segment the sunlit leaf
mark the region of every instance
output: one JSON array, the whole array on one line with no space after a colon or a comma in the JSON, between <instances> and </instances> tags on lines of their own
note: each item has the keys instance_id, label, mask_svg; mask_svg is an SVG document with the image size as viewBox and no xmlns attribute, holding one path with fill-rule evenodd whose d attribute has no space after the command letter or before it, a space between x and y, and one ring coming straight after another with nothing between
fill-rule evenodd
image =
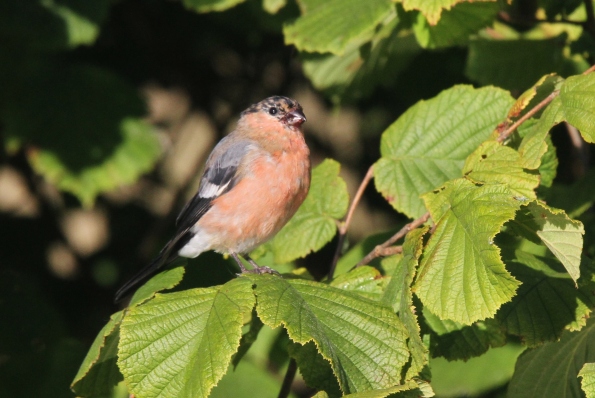
<instances>
[{"instance_id":1,"label":"sunlit leaf","mask_svg":"<svg viewBox=\"0 0 595 398\"><path fill-rule=\"evenodd\" d=\"M116 364L117 358L117 349L119 338L119 326L123 315L121 311L112 315L109 322L105 325L99 333L88 352L86 357L72 383L71 388L78 396L96 396L100 394L107 394L111 392L116 384L122 380L122 376Z\"/></svg>"},{"instance_id":2,"label":"sunlit leaf","mask_svg":"<svg viewBox=\"0 0 595 398\"><path fill-rule=\"evenodd\" d=\"M222 11L233 7L239 4L244 2L246 0L183 0L183 4L188 8L203 13L203 12Z\"/></svg>"},{"instance_id":3,"label":"sunlit leaf","mask_svg":"<svg viewBox=\"0 0 595 398\"><path fill-rule=\"evenodd\" d=\"M305 74L316 88L321 90L335 102L340 103L345 103L368 97L379 86L388 86L396 80L400 71L404 70L421 50L413 35L394 29L397 21L395 18L391 24L383 27L381 31L376 34L371 42L362 46L358 45L348 45L343 55L310 53L302 53L302 63ZM390 30L387 35L385 31Z\"/></svg>"},{"instance_id":4,"label":"sunlit leaf","mask_svg":"<svg viewBox=\"0 0 595 398\"><path fill-rule=\"evenodd\" d=\"M515 196L530 199L536 198L534 190L539 185L540 177L535 173L529 173L523 167L523 163L520 154L515 150L509 147L504 146L495 141L487 141L480 145L467 159L463 171L466 177L475 182L492 183L499 183L506 184Z\"/></svg>"},{"instance_id":5,"label":"sunlit leaf","mask_svg":"<svg viewBox=\"0 0 595 398\"><path fill-rule=\"evenodd\" d=\"M549 104L538 121L528 131L524 137L518 149L523 163L523 167L530 169L537 169L540 165L543 157L547 150L547 143L546 138L551 128L559 123L563 120L563 115L560 109L560 102L558 97Z\"/></svg>"},{"instance_id":6,"label":"sunlit leaf","mask_svg":"<svg viewBox=\"0 0 595 398\"><path fill-rule=\"evenodd\" d=\"M302 12L302 16L290 24L285 25L283 30L286 44L294 44L300 51L325 53L327 52L339 55L343 54L348 45L353 44L359 45L368 41L372 38L375 28L385 19L395 12L394 6L390 0L369 0L365 1L353 0L298 0Z\"/></svg>"},{"instance_id":7,"label":"sunlit leaf","mask_svg":"<svg viewBox=\"0 0 595 398\"><path fill-rule=\"evenodd\" d=\"M263 0L263 7L268 13L273 14L277 13L278 11L286 5L287 0Z\"/></svg>"},{"instance_id":8,"label":"sunlit leaf","mask_svg":"<svg viewBox=\"0 0 595 398\"><path fill-rule=\"evenodd\" d=\"M284 279L270 275L248 276L255 285L258 315L266 325L273 328L282 325L286 328L290 339L302 345L312 341L324 359L330 362L334 374L343 392L355 392L390 387L399 384L401 370L409 356L406 346L406 330L392 310L353 292L339 289L320 283L297 279Z\"/></svg>"},{"instance_id":9,"label":"sunlit leaf","mask_svg":"<svg viewBox=\"0 0 595 398\"><path fill-rule=\"evenodd\" d=\"M466 2L466 0L402 0L402 3L405 10L419 10L427 19L430 25L436 25L440 19L443 11L449 10L458 3ZM493 0L478 0L481 1L495 1Z\"/></svg>"},{"instance_id":10,"label":"sunlit leaf","mask_svg":"<svg viewBox=\"0 0 595 398\"><path fill-rule=\"evenodd\" d=\"M542 241L560 261L564 266L571 277L576 282L580 275L580 266L584 231L584 227L580 221L572 220L562 210L549 207L538 201L529 204L527 207L533 216L538 228L536 232Z\"/></svg>"},{"instance_id":11,"label":"sunlit leaf","mask_svg":"<svg viewBox=\"0 0 595 398\"><path fill-rule=\"evenodd\" d=\"M496 2L487 2L483 3L479 2L462 2L457 4L451 9L443 12L439 21L435 24L429 23L422 13L419 13L413 27L417 40L423 48L435 48L448 47L465 44L469 41L469 37L480 29L492 24L497 13L500 7Z\"/></svg>"},{"instance_id":12,"label":"sunlit leaf","mask_svg":"<svg viewBox=\"0 0 595 398\"><path fill-rule=\"evenodd\" d=\"M446 184L442 190L424 195L424 199L436 224L436 228L426 246L415 285L414 291L428 309L442 319L449 319L468 325L476 321L493 316L498 308L513 297L519 283L505 268L500 256L500 249L494 245L494 237L505 222L513 218L520 205L506 186L498 184L478 186L464 179L459 179Z\"/></svg>"},{"instance_id":13,"label":"sunlit leaf","mask_svg":"<svg viewBox=\"0 0 595 398\"><path fill-rule=\"evenodd\" d=\"M129 304L131 306L141 303L153 297L159 291L172 288L181 282L185 272L185 266L177 266L177 267L164 271L156 275L149 280L135 292Z\"/></svg>"},{"instance_id":14,"label":"sunlit leaf","mask_svg":"<svg viewBox=\"0 0 595 398\"><path fill-rule=\"evenodd\" d=\"M485 140L505 116L513 100L508 92L492 87L479 89L475 89L470 86L456 86L443 92L436 97L427 101L421 101L409 109L383 133L381 143L381 159L374 165L375 181L376 187L394 208L412 218L417 218L426 212L420 196L449 180L462 176L461 172L466 158Z\"/></svg>"},{"instance_id":15,"label":"sunlit leaf","mask_svg":"<svg viewBox=\"0 0 595 398\"><path fill-rule=\"evenodd\" d=\"M371 299L378 299L382 296L386 280L375 267L362 266L354 269L335 278L330 282L330 286L336 287L340 289L352 291Z\"/></svg>"},{"instance_id":16,"label":"sunlit leaf","mask_svg":"<svg viewBox=\"0 0 595 398\"><path fill-rule=\"evenodd\" d=\"M173 396L178 397L206 397L212 389L227 371L232 355L238 350L244 318L251 313L255 300L250 281L246 278L236 278L222 286L194 289L168 294L158 294L153 300L131 308L122 321L118 354L118 365L132 393L145 397Z\"/></svg>"},{"instance_id":17,"label":"sunlit leaf","mask_svg":"<svg viewBox=\"0 0 595 398\"><path fill-rule=\"evenodd\" d=\"M421 332L418 321L413 302L413 294L411 290L423 244L423 236L430 228L426 227L413 230L407 234L403 247L403 252L399 262L392 275L391 280L381 301L397 310L400 318L408 332L409 338L407 343L411 356L411 364L407 371L405 379L409 380L421 373L424 367L428 362L428 351L421 338Z\"/></svg>"},{"instance_id":18,"label":"sunlit leaf","mask_svg":"<svg viewBox=\"0 0 595 398\"><path fill-rule=\"evenodd\" d=\"M591 398L595 397L595 363L591 362L589 363L585 363L579 372L578 376L582 378L581 383L581 387L587 398Z\"/></svg>"},{"instance_id":19,"label":"sunlit leaf","mask_svg":"<svg viewBox=\"0 0 595 398\"><path fill-rule=\"evenodd\" d=\"M517 120L555 91L562 83L564 79L554 73L550 73L541 77L534 85L519 96L510 110L508 116L512 120Z\"/></svg>"},{"instance_id":20,"label":"sunlit leaf","mask_svg":"<svg viewBox=\"0 0 595 398\"><path fill-rule=\"evenodd\" d=\"M590 143L595 143L595 73L588 73L590 74L569 77L562 86L560 92L561 111L563 112L566 121L578 129L585 140Z\"/></svg>"}]
</instances>

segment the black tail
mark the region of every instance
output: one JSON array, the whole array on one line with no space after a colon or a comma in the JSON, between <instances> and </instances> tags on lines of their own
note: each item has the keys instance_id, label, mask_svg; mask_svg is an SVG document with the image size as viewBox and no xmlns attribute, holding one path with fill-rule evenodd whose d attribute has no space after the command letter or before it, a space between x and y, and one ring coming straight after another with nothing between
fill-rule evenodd
<instances>
[{"instance_id":1,"label":"black tail","mask_svg":"<svg viewBox=\"0 0 595 398\"><path fill-rule=\"evenodd\" d=\"M116 303L120 301L128 294L146 281L159 270L173 261L178 257L177 252L193 237L192 233L188 232L188 228L178 231L175 237L168 242L162 249L154 260L124 285L116 292L115 299Z\"/></svg>"},{"instance_id":2,"label":"black tail","mask_svg":"<svg viewBox=\"0 0 595 398\"><path fill-rule=\"evenodd\" d=\"M167 245L153 261L127 282L116 292L115 299L114 301L117 303L134 290L145 282L159 270L177 258L177 255L170 256L166 257L169 251Z\"/></svg>"}]
</instances>

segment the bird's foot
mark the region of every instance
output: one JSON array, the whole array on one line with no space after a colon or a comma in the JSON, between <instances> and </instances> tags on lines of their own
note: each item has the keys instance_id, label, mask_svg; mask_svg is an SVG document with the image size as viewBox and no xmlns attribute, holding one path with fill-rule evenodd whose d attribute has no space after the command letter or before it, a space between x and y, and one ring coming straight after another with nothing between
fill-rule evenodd
<instances>
[{"instance_id":1,"label":"bird's foot","mask_svg":"<svg viewBox=\"0 0 595 398\"><path fill-rule=\"evenodd\" d=\"M265 266L259 266L247 271L246 272L246 273L257 274L272 274L279 275L281 274L277 271L269 267Z\"/></svg>"}]
</instances>

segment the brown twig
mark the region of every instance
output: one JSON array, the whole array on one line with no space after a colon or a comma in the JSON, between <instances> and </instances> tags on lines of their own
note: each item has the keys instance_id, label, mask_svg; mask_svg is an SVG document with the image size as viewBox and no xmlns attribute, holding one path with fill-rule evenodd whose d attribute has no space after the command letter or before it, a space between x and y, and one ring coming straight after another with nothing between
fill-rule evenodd
<instances>
[{"instance_id":1,"label":"brown twig","mask_svg":"<svg viewBox=\"0 0 595 398\"><path fill-rule=\"evenodd\" d=\"M583 72L582 71L582 75L585 75L593 72L594 70L595 72L595 65L592 65L592 66Z\"/></svg>"},{"instance_id":2,"label":"brown twig","mask_svg":"<svg viewBox=\"0 0 595 398\"><path fill-rule=\"evenodd\" d=\"M559 95L559 90L556 90L551 93L544 99L538 104L520 118L514 123L506 129L500 133L497 141L501 143L507 139L520 125L533 116L539 111L547 105L555 98Z\"/></svg>"},{"instance_id":3,"label":"brown twig","mask_svg":"<svg viewBox=\"0 0 595 398\"><path fill-rule=\"evenodd\" d=\"M497 141L501 143L507 139L520 125L533 116L552 101L560 94L560 90L556 90L551 93L538 104L520 118L514 123L506 129L500 133ZM593 65L581 74L586 75L595 71L595 65Z\"/></svg>"},{"instance_id":4,"label":"brown twig","mask_svg":"<svg viewBox=\"0 0 595 398\"><path fill-rule=\"evenodd\" d=\"M430 217L430 213L427 212L419 218L411 222L406 225L394 235L382 244L378 245L359 262L356 266L357 267L367 264L374 259L383 255L383 254L387 248L403 237L410 231L422 225L427 222Z\"/></svg>"},{"instance_id":5,"label":"brown twig","mask_svg":"<svg viewBox=\"0 0 595 398\"><path fill-rule=\"evenodd\" d=\"M345 221L339 226L339 237L331 266L328 273L328 280L332 279L340 256L342 251L347 232L356 207L361 199L366 188L374 174L373 166L370 166L359 187L354 197L347 214Z\"/></svg>"}]
</instances>

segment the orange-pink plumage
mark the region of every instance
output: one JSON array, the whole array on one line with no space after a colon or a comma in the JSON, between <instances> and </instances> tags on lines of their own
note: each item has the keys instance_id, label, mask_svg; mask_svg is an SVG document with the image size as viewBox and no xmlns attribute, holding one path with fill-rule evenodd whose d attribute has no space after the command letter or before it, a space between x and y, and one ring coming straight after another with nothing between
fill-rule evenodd
<instances>
[{"instance_id":1,"label":"orange-pink plumage","mask_svg":"<svg viewBox=\"0 0 595 398\"><path fill-rule=\"evenodd\" d=\"M251 106L242 113L235 130L219 142L208 158L198 191L177 217L177 232L161 251L156 259L116 293L117 301L159 269L179 256L186 257L195 257L204 251L211 250L232 255L243 272L271 272L268 267L260 267L246 255L261 244L273 237L291 218L304 200L309 190L311 169L308 149L300 126L306 119L298 102L287 97L273 96ZM238 255L243 255L255 268L249 271L242 263Z\"/></svg>"}]
</instances>

